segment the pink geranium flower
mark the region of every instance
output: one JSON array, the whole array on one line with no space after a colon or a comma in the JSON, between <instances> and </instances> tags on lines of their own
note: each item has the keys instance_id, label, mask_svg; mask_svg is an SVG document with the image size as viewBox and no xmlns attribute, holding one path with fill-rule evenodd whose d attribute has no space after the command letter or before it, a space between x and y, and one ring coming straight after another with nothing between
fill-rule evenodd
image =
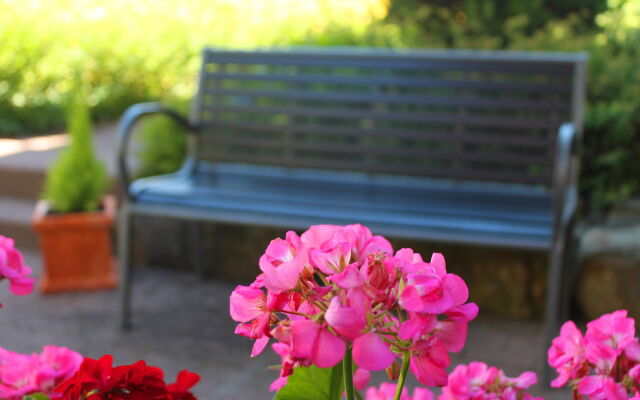
<instances>
[{"instance_id":1,"label":"pink geranium flower","mask_svg":"<svg viewBox=\"0 0 640 400\"><path fill-rule=\"evenodd\" d=\"M635 329L635 321L631 318L627 318L627 310L619 310L609 314L606 314L595 320L588 323L585 337L588 342L593 343L599 343L607 346L614 350L618 356L630 344L634 341Z\"/></svg>"},{"instance_id":2,"label":"pink geranium flower","mask_svg":"<svg viewBox=\"0 0 640 400\"><path fill-rule=\"evenodd\" d=\"M74 375L82 363L83 359L82 355L65 347L49 346L44 346L42 353L39 356L39 365L38 372L35 377L35 383L39 390L45 393L51 393L56 385L66 379Z\"/></svg>"},{"instance_id":3,"label":"pink geranium flower","mask_svg":"<svg viewBox=\"0 0 640 400\"><path fill-rule=\"evenodd\" d=\"M351 351L354 363L364 371L384 370L396 365L404 352L411 359L410 368L422 384L443 386L447 382L446 369L449 363L448 352L460 351L466 339L467 325L477 314L477 305L467 302L468 286L456 275L447 273L444 257L436 252L429 262L424 262L422 256L409 249L402 249L394 255L392 247L384 237L373 235L368 228L356 224L347 226L325 225L313 226L299 236L290 231L285 238L272 241L260 259L261 274L251 286L237 286L230 298L230 315L239 324L235 332L255 340L252 356L258 354L270 339L277 341L272 347L281 357L281 374L271 387L275 390L280 389L295 367L314 364L319 367L332 367L342 360L347 350Z\"/></svg>"},{"instance_id":4,"label":"pink geranium flower","mask_svg":"<svg viewBox=\"0 0 640 400\"><path fill-rule=\"evenodd\" d=\"M619 310L601 317L587 324L587 333L583 336L573 322L569 321L563 325L560 336L554 339L549 352L549 364L558 371L558 377L552 382L552 386L558 387L570 382L575 398L602 399L620 399L635 398L640 387L638 379L640 360L640 347L635 336L635 321L627 316L627 310Z\"/></svg>"},{"instance_id":5,"label":"pink geranium flower","mask_svg":"<svg viewBox=\"0 0 640 400\"><path fill-rule=\"evenodd\" d=\"M56 385L69 378L75 374L82 363L83 358L80 354L65 347L45 346L42 353L29 355L12 352L0 347L0 399L9 400L21 400L23 396L37 392L41 392L52 398L59 397L53 390Z\"/></svg>"},{"instance_id":6,"label":"pink geranium flower","mask_svg":"<svg viewBox=\"0 0 640 400\"><path fill-rule=\"evenodd\" d=\"M401 306L408 311L437 314L442 313L453 307L461 305L468 300L468 289L464 281L458 275L446 273L444 261L441 255L436 253L429 264L418 262L402 268L411 271L406 277L406 286L402 292L399 301ZM409 254L403 254L402 262Z\"/></svg>"},{"instance_id":7,"label":"pink geranium flower","mask_svg":"<svg viewBox=\"0 0 640 400\"><path fill-rule=\"evenodd\" d=\"M396 392L397 385L390 383L382 383L378 388L374 387L368 388L366 392L366 400L393 400ZM433 400L433 394L428 390L424 388L415 388L413 396L409 396L407 388L403 388L400 400Z\"/></svg>"},{"instance_id":8,"label":"pink geranium flower","mask_svg":"<svg viewBox=\"0 0 640 400\"><path fill-rule=\"evenodd\" d=\"M582 376L586 373L585 366L586 359L585 352L586 341L585 340L573 321L566 321L561 328L560 336L553 339L552 344L548 351L548 361L550 366L556 369L558 373L558 377L552 381L551 386L556 388L562 386L569 380Z\"/></svg>"},{"instance_id":9,"label":"pink geranium flower","mask_svg":"<svg viewBox=\"0 0 640 400\"><path fill-rule=\"evenodd\" d=\"M8 279L10 283L10 290L15 295L26 295L32 292L35 279L29 277L32 269L25 265L22 255L18 250L14 248L14 239L0 235L0 281L4 279Z\"/></svg>"},{"instance_id":10,"label":"pink geranium flower","mask_svg":"<svg viewBox=\"0 0 640 400\"><path fill-rule=\"evenodd\" d=\"M297 285L301 272L307 262L307 253L301 246L301 240L295 232L289 231L286 235L286 239L274 239L267 248L264 255L260 258L259 263L260 268L264 273L264 286L276 293L291 290Z\"/></svg>"},{"instance_id":11,"label":"pink geranium flower","mask_svg":"<svg viewBox=\"0 0 640 400\"><path fill-rule=\"evenodd\" d=\"M491 367L484 363L480 362L472 362L467 365L458 365L450 375L448 384L444 387L439 400L505 399L526 399L531 400L538 399L523 391L537 383L537 377L535 373L528 371L523 373L519 376L514 378L507 377L502 370L495 367Z\"/></svg>"}]
</instances>

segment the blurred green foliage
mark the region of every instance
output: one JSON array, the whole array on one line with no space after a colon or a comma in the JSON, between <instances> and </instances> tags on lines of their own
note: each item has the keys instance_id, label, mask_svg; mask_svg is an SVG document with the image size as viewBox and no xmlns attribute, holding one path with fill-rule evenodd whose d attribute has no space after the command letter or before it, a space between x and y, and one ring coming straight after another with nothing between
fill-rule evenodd
<instances>
[{"instance_id":1,"label":"blurred green foliage","mask_svg":"<svg viewBox=\"0 0 640 400\"><path fill-rule=\"evenodd\" d=\"M49 203L52 211L61 213L95 211L99 209L101 200L107 190L108 180L105 166L95 156L92 141L92 132L90 114L83 89L73 90L66 109L67 128L71 139L70 146L61 152L58 158L48 171L45 184L44 197Z\"/></svg>"},{"instance_id":2,"label":"blurred green foliage","mask_svg":"<svg viewBox=\"0 0 640 400\"><path fill-rule=\"evenodd\" d=\"M0 0L0 132L0 137L51 130L63 126L62 100L69 89L72 72L81 68L83 81L90 89L88 99L95 119L115 119L129 105L137 101L156 100L185 104L194 93L200 50L205 45L243 48L278 45L361 45L365 46L590 51L587 107L586 111L581 192L587 214L604 210L617 200L640 193L640 75L636 72L640 64L640 0L530 0L364 0L360 1L322 0L305 1L281 0L277 2L246 0L139 1L115 0L53 0L46 2L19 0ZM169 120L148 121L142 132L142 174L148 175L177 169L184 151L184 135L172 133L176 130Z\"/></svg>"},{"instance_id":3,"label":"blurred green foliage","mask_svg":"<svg viewBox=\"0 0 640 400\"><path fill-rule=\"evenodd\" d=\"M140 125L139 131L136 135L139 139L139 147L137 151L137 158L140 163L135 173L137 177L143 177L171 173L177 171L182 164L185 158L187 146L188 133L186 129L169 117L162 115L155 115L143 119ZM183 115L187 115L188 103L181 101L176 101L168 105L173 109L178 111Z\"/></svg>"}]
</instances>

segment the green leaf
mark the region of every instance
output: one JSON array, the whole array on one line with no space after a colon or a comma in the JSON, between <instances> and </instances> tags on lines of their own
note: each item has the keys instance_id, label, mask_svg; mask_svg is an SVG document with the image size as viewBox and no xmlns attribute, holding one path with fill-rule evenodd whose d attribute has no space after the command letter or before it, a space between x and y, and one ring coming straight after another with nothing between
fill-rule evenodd
<instances>
[{"instance_id":1,"label":"green leaf","mask_svg":"<svg viewBox=\"0 0 640 400\"><path fill-rule=\"evenodd\" d=\"M23 397L23 400L49 400L49 397L43 393L32 393L34 394L27 395Z\"/></svg>"},{"instance_id":2,"label":"green leaf","mask_svg":"<svg viewBox=\"0 0 640 400\"><path fill-rule=\"evenodd\" d=\"M340 400L343 389L342 363L330 368L319 368L314 366L306 367L299 367L295 369L294 374L289 377L287 385L282 388L276 395L274 400Z\"/></svg>"}]
</instances>

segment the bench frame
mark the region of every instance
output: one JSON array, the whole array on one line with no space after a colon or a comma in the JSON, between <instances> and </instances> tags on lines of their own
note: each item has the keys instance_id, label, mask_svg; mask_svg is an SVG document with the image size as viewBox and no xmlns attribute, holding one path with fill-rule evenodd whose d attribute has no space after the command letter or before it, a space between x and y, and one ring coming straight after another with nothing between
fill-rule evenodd
<instances>
[{"instance_id":1,"label":"bench frame","mask_svg":"<svg viewBox=\"0 0 640 400\"><path fill-rule=\"evenodd\" d=\"M561 125L556 137L556 150L553 162L552 188L556 204L553 231L553 241L548 253L548 283L546 297L544 347L545 355L551 339L557 334L560 322L567 312L570 286L575 271L569 260L573 226L578 199L578 176L579 166L578 149L581 139L587 56L583 53L573 53L568 56L575 65L574 82L571 95L573 99L571 114L573 123L568 122ZM193 156L197 147L198 134L202 129L194 112L190 121L159 103L139 103L128 108L120 121L117 153L119 178L123 199L120 209L118 229L118 248L120 271L120 327L128 330L131 326L131 286L132 264L131 260L132 218L136 215L151 215L197 221L218 221L197 210L176 209L172 212L166 208L159 209L152 204L137 203L129 191L131 180L127 163L130 138L134 126L141 118L156 114L166 115L175 121L189 132L188 157L178 173L187 178L193 174L197 160ZM559 57L556 53L532 53L492 52L492 57L516 61L534 60L541 57L550 57L553 61ZM457 51L433 51L432 56L436 58L440 55L454 59L458 56L466 60L473 57L486 58L487 52ZM277 226L273 221L233 221L246 224ZM200 249L199 223L196 227L196 252ZM194 104L200 102L200 90ZM499 244L487 244L499 247L506 247ZM371 54L376 54L374 49Z\"/></svg>"}]
</instances>

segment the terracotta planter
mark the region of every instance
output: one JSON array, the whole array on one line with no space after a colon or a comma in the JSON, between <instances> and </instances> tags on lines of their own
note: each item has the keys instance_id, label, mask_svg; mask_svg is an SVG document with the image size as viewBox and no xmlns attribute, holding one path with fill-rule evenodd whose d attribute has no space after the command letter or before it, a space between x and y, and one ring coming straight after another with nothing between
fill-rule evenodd
<instances>
[{"instance_id":1,"label":"terracotta planter","mask_svg":"<svg viewBox=\"0 0 640 400\"><path fill-rule=\"evenodd\" d=\"M43 293L82 290L92 290L114 288L117 284L115 273L115 267L111 249L111 229L115 217L116 202L114 196L106 196L103 200L103 209L95 212L59 214L49 214L48 202L42 200L37 203L32 219L33 226L38 234L43 261L44 273L40 281L40 288Z\"/></svg>"}]
</instances>

